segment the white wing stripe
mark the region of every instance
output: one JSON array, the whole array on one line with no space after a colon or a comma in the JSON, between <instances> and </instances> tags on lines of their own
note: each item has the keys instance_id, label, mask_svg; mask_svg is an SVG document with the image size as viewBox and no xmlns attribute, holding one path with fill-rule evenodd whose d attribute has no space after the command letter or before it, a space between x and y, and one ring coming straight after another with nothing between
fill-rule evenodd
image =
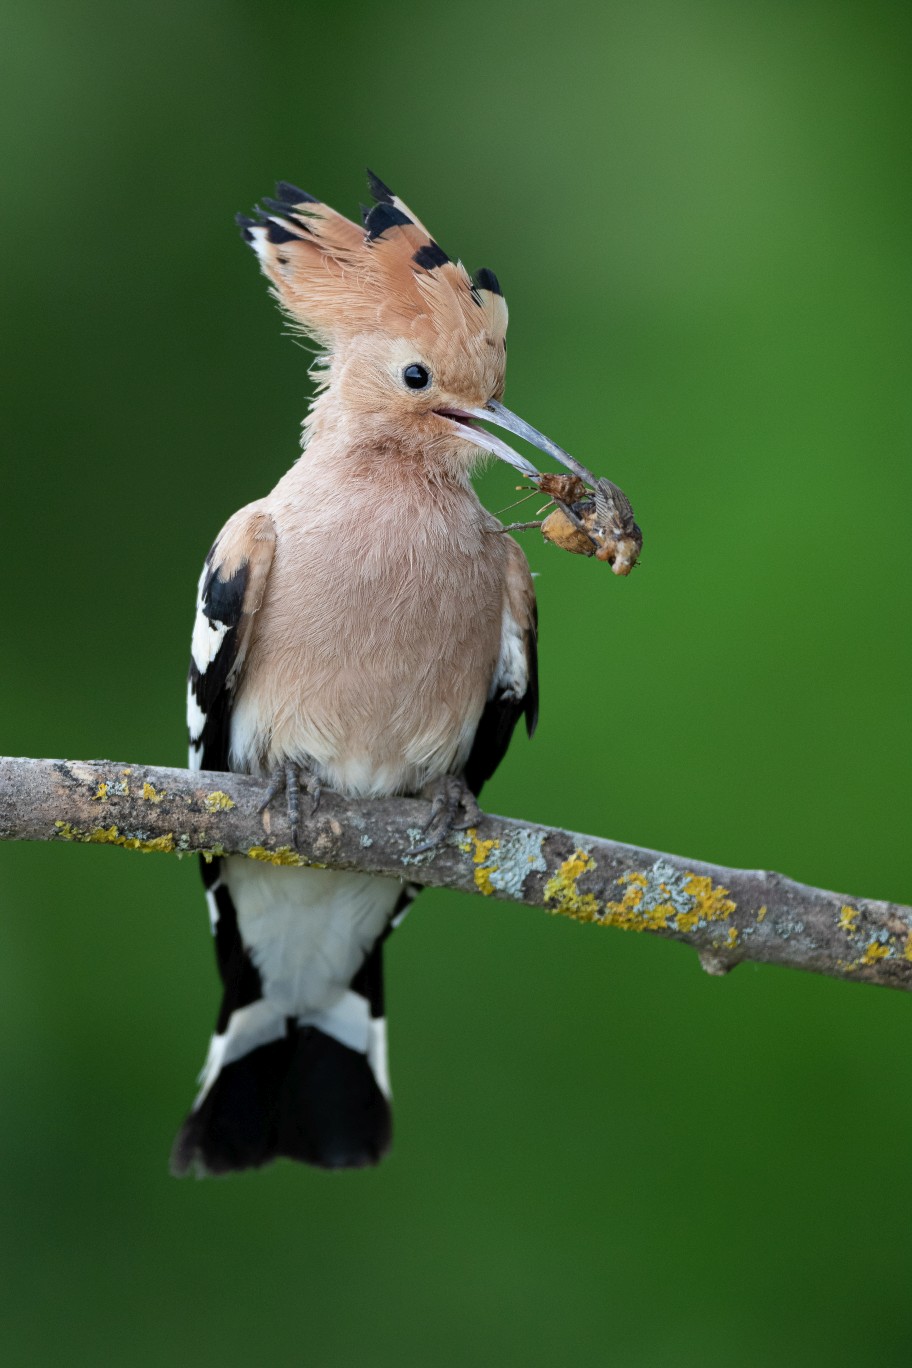
<instances>
[{"instance_id":1,"label":"white wing stripe","mask_svg":"<svg viewBox=\"0 0 912 1368\"><path fill-rule=\"evenodd\" d=\"M222 1068L259 1047L281 1038L286 1034L285 1017L264 1000L260 999L231 1013L226 1032L211 1036L208 1056L200 1077L201 1088L194 1104L194 1110L198 1108L215 1081Z\"/></svg>"},{"instance_id":2,"label":"white wing stripe","mask_svg":"<svg viewBox=\"0 0 912 1368\"><path fill-rule=\"evenodd\" d=\"M509 606L505 605L503 613L500 653L498 663L492 681L489 697L496 696L519 699L524 697L528 688L528 664L525 633L511 612Z\"/></svg>"},{"instance_id":3,"label":"white wing stripe","mask_svg":"<svg viewBox=\"0 0 912 1368\"><path fill-rule=\"evenodd\" d=\"M210 619L201 607L197 612L192 636L191 651L193 661L201 675L205 673L209 666L215 658L229 629L228 625Z\"/></svg>"},{"instance_id":4,"label":"white wing stripe","mask_svg":"<svg viewBox=\"0 0 912 1368\"><path fill-rule=\"evenodd\" d=\"M370 1030L368 1046L368 1061L380 1089L387 1098L391 1098L391 1089L389 1073L387 1041L387 1028L385 1018L372 1018L370 1022Z\"/></svg>"}]
</instances>

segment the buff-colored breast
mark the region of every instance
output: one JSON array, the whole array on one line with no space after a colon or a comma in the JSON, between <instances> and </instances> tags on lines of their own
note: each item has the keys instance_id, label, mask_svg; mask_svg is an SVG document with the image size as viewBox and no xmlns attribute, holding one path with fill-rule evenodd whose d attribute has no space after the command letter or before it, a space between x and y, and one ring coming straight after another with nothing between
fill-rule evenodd
<instances>
[{"instance_id":1,"label":"buff-colored breast","mask_svg":"<svg viewBox=\"0 0 912 1368\"><path fill-rule=\"evenodd\" d=\"M367 795L417 790L429 779L459 768L465 761L488 694L499 653L507 555L499 524L483 509L470 486L451 480L428 481L426 473L395 465L385 453L383 463L324 461L310 451L262 503L277 525L275 553L245 670L238 689L232 718L232 763L238 768L262 773L282 761L315 762L325 781L341 791Z\"/></svg>"}]
</instances>

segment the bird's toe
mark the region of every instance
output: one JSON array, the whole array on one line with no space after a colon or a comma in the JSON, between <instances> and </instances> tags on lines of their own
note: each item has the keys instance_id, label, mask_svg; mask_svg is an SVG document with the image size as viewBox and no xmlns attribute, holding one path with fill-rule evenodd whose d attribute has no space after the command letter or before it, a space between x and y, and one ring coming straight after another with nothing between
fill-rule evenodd
<instances>
[{"instance_id":1,"label":"bird's toe","mask_svg":"<svg viewBox=\"0 0 912 1368\"><path fill-rule=\"evenodd\" d=\"M430 799L430 812L421 829L427 839L415 849L415 853L421 853L442 844L451 832L468 830L484 818L474 794L461 776L447 775L429 784L423 792L423 796Z\"/></svg>"}]
</instances>

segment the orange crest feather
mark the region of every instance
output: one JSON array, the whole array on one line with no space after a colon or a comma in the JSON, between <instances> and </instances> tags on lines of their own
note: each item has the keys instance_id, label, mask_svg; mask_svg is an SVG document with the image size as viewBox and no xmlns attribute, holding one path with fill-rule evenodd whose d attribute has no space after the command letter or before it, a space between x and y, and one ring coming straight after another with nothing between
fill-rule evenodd
<instances>
[{"instance_id":1,"label":"orange crest feather","mask_svg":"<svg viewBox=\"0 0 912 1368\"><path fill-rule=\"evenodd\" d=\"M428 329L455 341L484 337L487 341L502 345L507 325L507 308L494 273L482 269L472 279L460 262L451 260L407 206L373 175L368 173L375 205L365 213L363 228L286 181L277 185L277 199L266 199L256 218L237 216L244 238L254 248L280 306L298 327L331 349L345 338L379 329L391 335L410 336Z\"/></svg>"}]
</instances>

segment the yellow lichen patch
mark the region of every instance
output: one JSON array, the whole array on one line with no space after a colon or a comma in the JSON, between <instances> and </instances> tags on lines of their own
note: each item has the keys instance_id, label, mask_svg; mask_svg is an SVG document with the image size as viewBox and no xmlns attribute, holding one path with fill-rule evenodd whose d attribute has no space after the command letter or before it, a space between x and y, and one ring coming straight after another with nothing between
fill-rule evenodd
<instances>
[{"instance_id":1,"label":"yellow lichen patch","mask_svg":"<svg viewBox=\"0 0 912 1368\"><path fill-rule=\"evenodd\" d=\"M210 812L224 811L232 808L236 805L233 799L228 795L222 791L215 791L206 795L204 802L205 809Z\"/></svg>"},{"instance_id":2,"label":"yellow lichen patch","mask_svg":"<svg viewBox=\"0 0 912 1368\"><path fill-rule=\"evenodd\" d=\"M491 881L491 870L487 869L483 865L474 871L474 885L486 897L490 897L494 891L494 885Z\"/></svg>"},{"instance_id":3,"label":"yellow lichen patch","mask_svg":"<svg viewBox=\"0 0 912 1368\"><path fill-rule=\"evenodd\" d=\"M581 893L576 886L580 876L596 867L592 857L579 848L573 856L563 862L556 873L547 881L544 891L544 902L556 904L551 910L556 914L565 915L584 922L597 920L599 908L598 900L593 893Z\"/></svg>"},{"instance_id":4,"label":"yellow lichen patch","mask_svg":"<svg viewBox=\"0 0 912 1368\"><path fill-rule=\"evenodd\" d=\"M738 944L739 938L739 933L736 927L731 927L728 932L726 944L728 948L733 948Z\"/></svg>"},{"instance_id":5,"label":"yellow lichen patch","mask_svg":"<svg viewBox=\"0 0 912 1368\"><path fill-rule=\"evenodd\" d=\"M466 853L471 853L474 866L474 881L476 886L483 895L488 896L494 894L494 887L490 877L499 867L488 863L492 851L499 848L500 842L496 839L480 839L477 835L477 828L468 828L466 841L462 843L460 848Z\"/></svg>"},{"instance_id":6,"label":"yellow lichen patch","mask_svg":"<svg viewBox=\"0 0 912 1368\"><path fill-rule=\"evenodd\" d=\"M114 845L143 852L172 852L176 849L173 833L168 833L156 838L145 839L136 837L127 837L121 834L117 826L113 825L108 828L95 828L89 831L83 831L66 822L56 821L55 825L62 839L84 843Z\"/></svg>"},{"instance_id":7,"label":"yellow lichen patch","mask_svg":"<svg viewBox=\"0 0 912 1368\"><path fill-rule=\"evenodd\" d=\"M910 933L905 942L903 953L904 957L907 961L912 962L912 933Z\"/></svg>"},{"instance_id":8,"label":"yellow lichen patch","mask_svg":"<svg viewBox=\"0 0 912 1368\"><path fill-rule=\"evenodd\" d=\"M851 935L855 933L857 929L857 923L860 915L859 911L848 906L843 906L840 911L839 916L839 926L847 935Z\"/></svg>"},{"instance_id":9,"label":"yellow lichen patch","mask_svg":"<svg viewBox=\"0 0 912 1368\"><path fill-rule=\"evenodd\" d=\"M628 930L640 932L668 928L671 919L680 918L688 919L692 914L687 912L679 914L672 903L661 903L647 908L643 906L644 889L647 885L647 878L640 873L635 872L622 876L620 882L628 884L621 901L607 901L605 914L602 920L605 924Z\"/></svg>"},{"instance_id":10,"label":"yellow lichen patch","mask_svg":"<svg viewBox=\"0 0 912 1368\"><path fill-rule=\"evenodd\" d=\"M890 956L892 952L890 947L877 941L873 941L869 943L861 957L860 964L869 966L874 964L880 960Z\"/></svg>"},{"instance_id":11,"label":"yellow lichen patch","mask_svg":"<svg viewBox=\"0 0 912 1368\"><path fill-rule=\"evenodd\" d=\"M695 907L700 919L709 922L727 919L736 908L735 902L729 898L727 889L720 885L714 888L710 877L687 874L685 878L684 888L695 900Z\"/></svg>"},{"instance_id":12,"label":"yellow lichen patch","mask_svg":"<svg viewBox=\"0 0 912 1368\"><path fill-rule=\"evenodd\" d=\"M768 910L766 905L762 905L759 910L756 917L757 923L760 924L765 920Z\"/></svg>"},{"instance_id":13,"label":"yellow lichen patch","mask_svg":"<svg viewBox=\"0 0 912 1368\"><path fill-rule=\"evenodd\" d=\"M119 844L122 839L117 825L112 825L108 828L95 828L88 832L77 835L73 838L89 843L110 844Z\"/></svg>"},{"instance_id":14,"label":"yellow lichen patch","mask_svg":"<svg viewBox=\"0 0 912 1368\"><path fill-rule=\"evenodd\" d=\"M98 784L97 789L93 797L93 801L99 801L106 800L108 795L108 783L103 781Z\"/></svg>"},{"instance_id":15,"label":"yellow lichen patch","mask_svg":"<svg viewBox=\"0 0 912 1368\"><path fill-rule=\"evenodd\" d=\"M114 843L121 845L125 848L139 850L145 852L172 852L175 848L173 833L168 833L157 838L143 840L136 838L130 838L118 837Z\"/></svg>"},{"instance_id":16,"label":"yellow lichen patch","mask_svg":"<svg viewBox=\"0 0 912 1368\"><path fill-rule=\"evenodd\" d=\"M480 866L475 868L474 873L474 881L476 886L484 896L489 896L493 894L494 889L491 877L493 870L491 867Z\"/></svg>"},{"instance_id":17,"label":"yellow lichen patch","mask_svg":"<svg viewBox=\"0 0 912 1368\"><path fill-rule=\"evenodd\" d=\"M619 882L626 885L622 899L607 902L604 916L600 919L604 924L635 931L674 930L685 934L709 923L727 919L735 909L735 904L728 896L728 889L713 886L710 878L691 874L656 880L656 865L649 873L634 871L622 876ZM733 947L739 934L735 931L733 940L730 932L726 944Z\"/></svg>"},{"instance_id":18,"label":"yellow lichen patch","mask_svg":"<svg viewBox=\"0 0 912 1368\"><path fill-rule=\"evenodd\" d=\"M255 846L248 849L247 856L253 859L269 863L278 866L303 866L308 863L298 854L289 847L283 846L271 851L261 846Z\"/></svg>"},{"instance_id":19,"label":"yellow lichen patch","mask_svg":"<svg viewBox=\"0 0 912 1368\"><path fill-rule=\"evenodd\" d=\"M166 790L157 791L152 784L148 782L144 782L142 792L142 798L147 801L157 804L161 802L166 795Z\"/></svg>"},{"instance_id":20,"label":"yellow lichen patch","mask_svg":"<svg viewBox=\"0 0 912 1368\"><path fill-rule=\"evenodd\" d=\"M675 919L675 926L678 930L686 933L695 929L699 922L699 913L695 911L678 913Z\"/></svg>"}]
</instances>

